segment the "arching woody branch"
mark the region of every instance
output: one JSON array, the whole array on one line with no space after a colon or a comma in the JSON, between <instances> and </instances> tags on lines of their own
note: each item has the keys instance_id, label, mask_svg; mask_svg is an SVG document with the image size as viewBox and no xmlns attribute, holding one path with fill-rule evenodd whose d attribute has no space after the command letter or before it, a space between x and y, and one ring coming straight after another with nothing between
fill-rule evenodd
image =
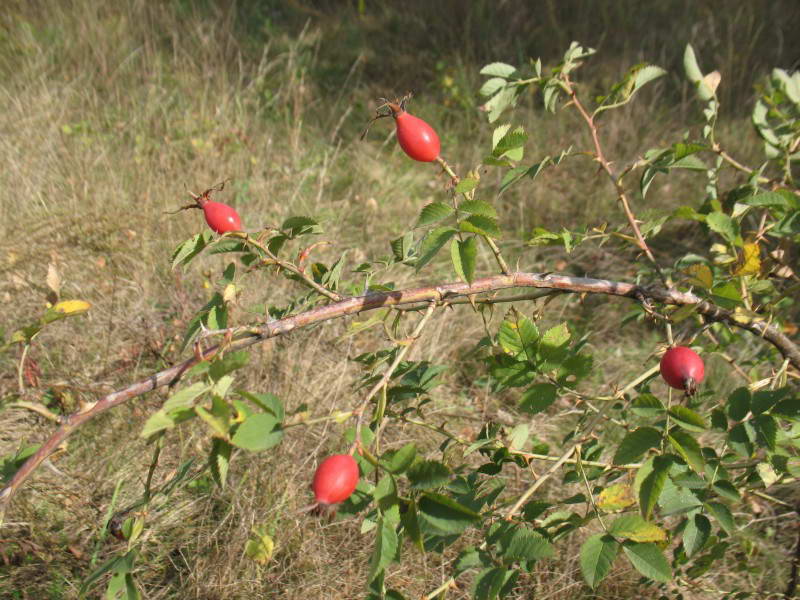
<instances>
[{"instance_id":1,"label":"arching woody branch","mask_svg":"<svg viewBox=\"0 0 800 600\"><path fill-rule=\"evenodd\" d=\"M433 302L446 304L451 299L514 288L536 288L563 292L601 294L624 297L645 303L653 301L669 305L694 305L698 313L711 320L725 322L734 327L749 330L774 345L795 368L800 369L800 349L775 326L762 320L737 319L733 312L721 308L690 293L661 288L645 288L631 283L549 274L517 272L506 275L499 275L478 279L471 284L453 283L351 297L244 331L234 329L227 332L235 337L224 346L226 350L240 349L318 323L379 308ZM200 361L210 359L220 350L220 346L215 346L179 364L151 375L145 379L103 397L99 400L64 418L60 426L20 468L5 488L0 491L0 523L7 507L17 490L39 465L74 431L85 422L121 403L158 388L176 383L185 372Z\"/></svg>"}]
</instances>

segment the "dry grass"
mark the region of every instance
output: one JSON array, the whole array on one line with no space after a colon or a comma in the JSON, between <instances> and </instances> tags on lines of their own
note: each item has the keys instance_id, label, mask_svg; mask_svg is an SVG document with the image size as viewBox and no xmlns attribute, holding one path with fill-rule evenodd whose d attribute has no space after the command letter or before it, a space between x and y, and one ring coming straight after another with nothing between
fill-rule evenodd
<instances>
[{"instance_id":1,"label":"dry grass","mask_svg":"<svg viewBox=\"0 0 800 600\"><path fill-rule=\"evenodd\" d=\"M171 248L203 226L198 213L164 214L186 202L186 188L198 190L229 177L234 180L220 196L236 204L249 230L280 222L289 215L306 214L319 218L332 245L315 251L314 259L329 263L346 249L351 265L388 255L388 242L412 226L420 206L441 193L444 180L431 168L410 163L395 150L384 123L375 126L367 144L356 141L374 99L395 76L396 91L424 84L396 76L410 59L405 51L381 59L378 36L384 7L366 15L362 30L337 19L323 27L312 21L293 31L274 22L300 23L328 4L226 8L226 3L162 3L73 1L62 3L8 1L0 19L0 294L4 306L0 326L7 334L42 312L49 293L45 279L50 265L60 274L62 298L84 298L94 305L87 316L58 323L39 336L31 355L42 371L40 391L56 390L54 404L66 411L178 359L178 343L193 312L205 303L224 259L205 258L183 273L169 270ZM343 449L342 426L329 424L293 429L279 447L263 455L239 455L233 463L227 489L218 491L203 475L151 510L136 574L148 598L362 598L372 537L361 534L357 517L326 523L297 512L310 501L307 482L319 456ZM152 394L117 409L84 427L34 478L16 500L0 542L0 598L74 598L91 565L123 549L117 542L96 542L116 486L120 486L119 508L140 497L152 450L137 436L145 419L163 402L164 394ZM349 338L343 322L258 347L236 385L281 396L290 412L304 407L314 416L347 409L360 402L352 387L362 372L350 358L386 344L376 331ZM521 186L496 200L506 226L522 234L535 225L556 228L620 220L611 190L583 164L547 172L532 186ZM545 322L568 318L578 329L590 331L598 366L594 384L609 385L625 380L658 341L654 331L620 329L617 322L627 308L589 299L584 305L559 299L550 306ZM461 67L454 58L445 69L462 87L459 98L446 86L417 100L418 115L441 121L445 145L461 173L480 161L491 130L468 110L477 81L473 62L489 50L471 46ZM637 588L637 576L621 566L595 596L582 585L575 557L581 540L573 539L522 583L517 597L556 600L579 598L626 598L653 592ZM638 104L608 119L603 130L611 155L622 161L674 137L684 126L664 108L663 95L676 93L662 82ZM509 247L508 251L524 270L546 269L566 257L572 272L631 277L628 255L616 247L564 253ZM500 418L513 407L511 396L493 397L474 383L466 361L437 393L431 419L454 412ZM410 358L439 362L464 357L483 330L464 310L438 316ZM408 547L402 564L391 567L388 582L416 599L446 580L457 550L421 556ZM558 120L527 111L531 158L585 141L569 116ZM6 407L0 414L0 456L42 439L51 425L27 411ZM199 424L175 430L162 452L155 483L165 482L183 461L206 454L209 441ZM274 275L250 283L236 316L246 320L249 304L285 304L298 290ZM727 589L746 584L765 592L781 586L758 572L728 572L705 583L712 591L687 592L686 598L718 598L714 585ZM241 551L254 524L273 530L277 551L268 566L255 565ZM4 397L15 391L17 352L0 354L0 391ZM532 419L539 437L558 444L565 420L555 416ZM387 432L385 446L426 438L423 432L401 427ZM687 188L653 189L652 197L674 205L686 203ZM757 563L775 561L785 549L761 544ZM524 489L530 474L508 468L511 489ZM413 283L412 272L398 269L388 276L399 288ZM462 576L450 598L467 598L470 576ZM476 419L451 423L474 436ZM374 42L355 51L347 36ZM440 92L447 101L439 108L427 100ZM425 85L435 86L436 74L423 70ZM444 265L433 270L442 279L452 278ZM491 269L490 256L481 256L483 270ZM732 141L742 123L731 123ZM553 2L547 17L558 19ZM386 65L386 79L375 76Z\"/></svg>"}]
</instances>

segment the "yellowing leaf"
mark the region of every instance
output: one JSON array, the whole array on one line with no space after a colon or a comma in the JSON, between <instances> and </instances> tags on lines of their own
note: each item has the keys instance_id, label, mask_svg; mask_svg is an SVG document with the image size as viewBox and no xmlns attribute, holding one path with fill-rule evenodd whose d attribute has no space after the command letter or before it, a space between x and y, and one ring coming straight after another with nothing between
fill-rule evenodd
<instances>
[{"instance_id":1,"label":"yellowing leaf","mask_svg":"<svg viewBox=\"0 0 800 600\"><path fill-rule=\"evenodd\" d=\"M85 301L79 300L68 300L59 302L53 306L53 310L68 315L80 314L87 311L91 308L91 304Z\"/></svg>"},{"instance_id":2,"label":"yellowing leaf","mask_svg":"<svg viewBox=\"0 0 800 600\"><path fill-rule=\"evenodd\" d=\"M615 484L603 490L598 497L597 506L605 511L612 511L621 510L635 504L636 500L630 485L629 484Z\"/></svg>"},{"instance_id":3,"label":"yellowing leaf","mask_svg":"<svg viewBox=\"0 0 800 600\"><path fill-rule=\"evenodd\" d=\"M692 284L701 286L708 289L713 286L713 275L710 268L704 264L693 264L686 268L685 272L690 278L689 283Z\"/></svg>"},{"instance_id":4,"label":"yellowing leaf","mask_svg":"<svg viewBox=\"0 0 800 600\"><path fill-rule=\"evenodd\" d=\"M742 324L748 324L760 320L760 316L756 313L748 310L742 307L736 307L733 313L732 317L735 322Z\"/></svg>"},{"instance_id":5,"label":"yellowing leaf","mask_svg":"<svg viewBox=\"0 0 800 600\"><path fill-rule=\"evenodd\" d=\"M779 477L772 467L767 463L762 462L757 465L756 469L759 475L765 484L765 488L768 488L779 479Z\"/></svg>"},{"instance_id":6,"label":"yellowing leaf","mask_svg":"<svg viewBox=\"0 0 800 600\"><path fill-rule=\"evenodd\" d=\"M227 303L235 300L237 292L237 288L236 285L231 283L226 286L223 293L223 301Z\"/></svg>"},{"instance_id":7,"label":"yellowing leaf","mask_svg":"<svg viewBox=\"0 0 800 600\"><path fill-rule=\"evenodd\" d=\"M609 533L618 538L622 538L637 542L662 542L667 540L667 535L665 531L655 524L645 520L641 516L634 514L627 514L621 516L609 526Z\"/></svg>"},{"instance_id":8,"label":"yellowing leaf","mask_svg":"<svg viewBox=\"0 0 800 600\"><path fill-rule=\"evenodd\" d=\"M745 243L743 247L743 251L738 265L733 274L739 276L750 275L756 275L760 273L761 269L760 249L757 243Z\"/></svg>"},{"instance_id":9,"label":"yellowing leaf","mask_svg":"<svg viewBox=\"0 0 800 600\"><path fill-rule=\"evenodd\" d=\"M265 532L263 528L255 528L252 535L245 544L245 554L251 559L260 564L266 564L272 557L274 550L274 542L270 535Z\"/></svg>"},{"instance_id":10,"label":"yellowing leaf","mask_svg":"<svg viewBox=\"0 0 800 600\"><path fill-rule=\"evenodd\" d=\"M17 343L25 343L28 341L28 337L26 336L24 331L20 330L16 330L11 336L9 342L10 344Z\"/></svg>"},{"instance_id":11,"label":"yellowing leaf","mask_svg":"<svg viewBox=\"0 0 800 600\"><path fill-rule=\"evenodd\" d=\"M647 525L630 532L627 536L630 540L637 542L661 542L667 540L667 535L665 531L656 525L649 522Z\"/></svg>"}]
</instances>

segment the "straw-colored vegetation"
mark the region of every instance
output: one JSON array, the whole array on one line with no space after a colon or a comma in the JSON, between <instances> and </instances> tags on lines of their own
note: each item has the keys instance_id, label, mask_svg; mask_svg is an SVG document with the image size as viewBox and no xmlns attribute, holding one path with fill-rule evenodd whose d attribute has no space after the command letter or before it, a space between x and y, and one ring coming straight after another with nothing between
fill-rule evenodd
<instances>
[{"instance_id":1,"label":"straw-colored vegetation","mask_svg":"<svg viewBox=\"0 0 800 600\"><path fill-rule=\"evenodd\" d=\"M327 244L314 250L312 259L330 263L347 249L351 267L389 254L388 242L411 227L421 207L440 193L447 182L431 165L412 164L396 147L387 122L376 122L365 142L358 139L378 97L416 91L413 112L438 126L446 158L464 172L481 162L492 131L478 110L479 66L492 60L556 59L574 38L601 51L582 75L587 90L607 86L630 65L645 59L670 69L670 75L604 124L608 155L625 161L701 122L678 66L681 51L688 40L723 73L723 137L742 159L758 163L760 148L747 120L754 83L775 64L786 67L797 57L800 22L794 2L697 2L645 3L543 2L536 10L511 2L267 2L5 1L0 20L0 327L6 334L35 318L56 297L91 301L88 315L54 324L39 337L30 353L32 372L24 374L26 394L59 416L179 359L179 345L192 314L207 301L223 260L213 256L173 272L168 259L175 245L204 227L200 210L166 214L216 182L231 180L216 197L236 206L247 229L256 230L294 215L312 215L322 223ZM281 445L262 455L240 455L233 463L227 489L219 490L207 475L194 479L149 513L136 575L148 598L361 598L364 590L371 540L352 517L327 523L299 510L310 502L309 480L321 456L346 450L341 424L327 423L290 429ZM17 497L0 533L0 598L72 598L91 569L123 546L101 530L116 488L118 509L140 496L153 450L138 435L146 418L163 403L165 391L137 399L84 426L33 478ZM351 358L388 343L378 329L347 336L350 319L269 342L258 349L236 384L280 396L289 411L319 416L356 407L365 391L353 391L362 367ZM497 200L504 228L520 236L534 228L623 222L611 187L584 164L547 171L534 185L518 186ZM469 352L483 333L479 321L456 310L434 322L411 354L415 359L456 359L429 415L469 437L477 433L474 416L508 420L509 397L492 397L475 381ZM588 331L596 362L593 383L604 387L629 381L660 339L655 329L619 327L629 305L571 298L550 303L544 321L567 318L579 331ZM793 536L781 533L782 523L765 520L741 534L759 539L748 555L730 554L723 572L709 575L683 597L710 599L738 586L764 595L782 590ZM538 599L637 598L637 575L622 564L594 596L580 579L575 538L532 576ZM573 252L508 246L507 254L520 268L633 279L631 252L618 245ZM576 119L569 112L553 118L531 104L525 115L531 157L588 142ZM391 584L416 599L438 587L454 554L421 556L406 547L402 564L390 568ZM44 438L54 423L8 401L0 412L0 457ZM208 438L198 425L175 430L167 437L155 481L166 481L182 461L208 453ZM282 305L298 291L284 277L264 276L237 300L239 319L254 305ZM265 525L277 544L271 562L260 566L243 554L244 546L254 526ZM19 353L16 347L0 356L0 399L17 393ZM649 198L678 206L699 191L673 179ZM665 256L685 251L697 241L675 230L656 239L653 249ZM557 446L563 433L559 414L532 419L537 438ZM710 357L710 385L732 386L726 360ZM410 427L386 433L394 444L427 435ZM454 279L444 261L416 282ZM389 278L402 288L415 282L413 270L396 268ZM469 580L460 581L448 598L466 598ZM479 261L479 273L492 271L491 254ZM526 488L531 474L519 469L516 485ZM581 5L586 11L575 19L566 5Z\"/></svg>"}]
</instances>

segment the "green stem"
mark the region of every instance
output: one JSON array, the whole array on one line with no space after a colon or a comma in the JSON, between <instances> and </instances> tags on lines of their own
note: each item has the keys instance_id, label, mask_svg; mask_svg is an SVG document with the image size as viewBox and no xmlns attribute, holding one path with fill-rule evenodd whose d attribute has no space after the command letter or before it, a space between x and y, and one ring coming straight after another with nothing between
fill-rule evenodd
<instances>
[{"instance_id":1,"label":"green stem","mask_svg":"<svg viewBox=\"0 0 800 600\"><path fill-rule=\"evenodd\" d=\"M583 462L581 459L581 451L582 449L581 444L577 444L575 452L576 456L576 469L580 472L586 488L591 507L592 507L599 522L604 530L608 533L608 529L595 502L591 488L583 466Z\"/></svg>"},{"instance_id":2,"label":"green stem","mask_svg":"<svg viewBox=\"0 0 800 600\"><path fill-rule=\"evenodd\" d=\"M412 333L407 344L398 351L392 363L387 369L381 378L370 390L364 400L352 413L357 416L355 432L355 438L351 449L351 453L357 448L361 447L361 430L363 422L365 410L371 400L379 390L387 385L390 378L414 343L419 337L422 331L432 315L437 303L431 302L426 312L421 319Z\"/></svg>"},{"instance_id":3,"label":"green stem","mask_svg":"<svg viewBox=\"0 0 800 600\"><path fill-rule=\"evenodd\" d=\"M160 453L162 449L164 436L163 438L163 431L162 433L155 442L155 447L152 460L148 471L143 498L146 505L149 502L152 494L151 490L152 480L159 461Z\"/></svg>"},{"instance_id":4,"label":"green stem","mask_svg":"<svg viewBox=\"0 0 800 600\"><path fill-rule=\"evenodd\" d=\"M661 445L662 455L665 449L666 440L669 435L670 425L670 411L672 402L673 394L673 389L670 387L668 390L668 403L666 413L666 418L664 432L664 436L662 436Z\"/></svg>"},{"instance_id":5,"label":"green stem","mask_svg":"<svg viewBox=\"0 0 800 600\"><path fill-rule=\"evenodd\" d=\"M268 258L270 264L274 264L296 275L309 287L333 301L336 302L343 300L341 296L319 284L293 264L289 262L281 260L268 249L265 245L249 236L247 233L235 232L231 232L228 236L242 239L246 244L254 246L263 252Z\"/></svg>"},{"instance_id":6,"label":"green stem","mask_svg":"<svg viewBox=\"0 0 800 600\"><path fill-rule=\"evenodd\" d=\"M499 267L504 275L509 275L511 272L498 247L494 241L488 235L481 235L491 250ZM459 183L460 179L446 161L438 156L436 160L446 174L450 177L453 184L455 186ZM458 214L457 204L453 198L454 208L456 211L456 217Z\"/></svg>"}]
</instances>

